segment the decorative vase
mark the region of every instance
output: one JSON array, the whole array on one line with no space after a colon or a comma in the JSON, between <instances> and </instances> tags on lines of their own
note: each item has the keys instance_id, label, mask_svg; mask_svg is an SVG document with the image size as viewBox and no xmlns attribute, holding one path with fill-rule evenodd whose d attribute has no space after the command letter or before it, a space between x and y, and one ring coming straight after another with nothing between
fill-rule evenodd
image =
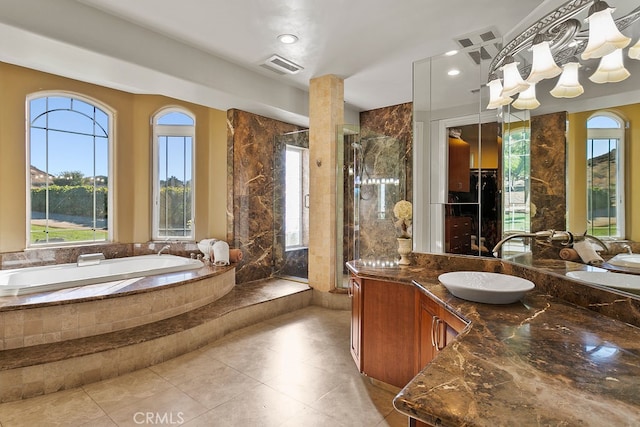
<instances>
[{"instance_id":1,"label":"decorative vase","mask_svg":"<svg viewBox=\"0 0 640 427\"><path fill-rule=\"evenodd\" d=\"M412 251L412 238L397 238L398 244L398 252L400 255L400 259L398 263L400 265L410 265L411 262L408 256Z\"/></svg>"}]
</instances>

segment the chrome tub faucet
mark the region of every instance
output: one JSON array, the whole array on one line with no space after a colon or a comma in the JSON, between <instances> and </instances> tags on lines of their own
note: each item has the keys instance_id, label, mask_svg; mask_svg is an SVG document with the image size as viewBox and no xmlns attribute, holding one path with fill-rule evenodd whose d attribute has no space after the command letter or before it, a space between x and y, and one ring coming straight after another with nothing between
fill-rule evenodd
<instances>
[{"instance_id":1,"label":"chrome tub faucet","mask_svg":"<svg viewBox=\"0 0 640 427\"><path fill-rule=\"evenodd\" d=\"M88 254L82 254L77 257L77 265L78 267L90 265L94 265L99 264L101 260L105 260L105 257L103 253L92 253Z\"/></svg>"}]
</instances>

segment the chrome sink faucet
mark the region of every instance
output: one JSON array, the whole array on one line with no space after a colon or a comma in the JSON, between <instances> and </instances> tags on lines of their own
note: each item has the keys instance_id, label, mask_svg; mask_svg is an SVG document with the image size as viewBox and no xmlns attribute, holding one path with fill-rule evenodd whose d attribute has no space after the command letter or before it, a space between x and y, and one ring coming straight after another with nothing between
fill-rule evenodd
<instances>
[{"instance_id":1,"label":"chrome sink faucet","mask_svg":"<svg viewBox=\"0 0 640 427\"><path fill-rule=\"evenodd\" d=\"M631 245L627 244L623 244L625 245L622 245L622 248L626 250L629 255L631 255L633 254L632 250Z\"/></svg>"},{"instance_id":2,"label":"chrome sink faucet","mask_svg":"<svg viewBox=\"0 0 640 427\"><path fill-rule=\"evenodd\" d=\"M575 235L568 231L545 230L533 233L516 233L508 235L496 244L492 251L492 252L495 257L499 257L499 249L508 241L515 238L524 238L528 237L547 244L555 242L559 243L564 246L571 246L574 242L587 239L596 242L606 253L609 249L604 242L598 238L594 236L586 234L580 235Z\"/></svg>"},{"instance_id":3,"label":"chrome sink faucet","mask_svg":"<svg viewBox=\"0 0 640 427\"><path fill-rule=\"evenodd\" d=\"M499 257L499 251L502 246L508 241L512 239L519 238L528 238L543 239L547 240L551 239L555 232L554 230L549 230L545 231L541 231L533 233L521 233L517 232L506 236L496 244L492 250L493 255L497 258Z\"/></svg>"}]
</instances>

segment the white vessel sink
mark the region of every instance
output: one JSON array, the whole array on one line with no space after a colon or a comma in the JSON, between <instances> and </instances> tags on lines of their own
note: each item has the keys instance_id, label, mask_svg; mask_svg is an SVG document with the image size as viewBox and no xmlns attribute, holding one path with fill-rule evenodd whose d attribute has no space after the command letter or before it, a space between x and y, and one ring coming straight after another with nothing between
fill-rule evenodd
<instances>
[{"instance_id":1,"label":"white vessel sink","mask_svg":"<svg viewBox=\"0 0 640 427\"><path fill-rule=\"evenodd\" d=\"M619 254L607 261L610 264L616 266L636 268L640 268L640 254L634 254Z\"/></svg>"},{"instance_id":2,"label":"white vessel sink","mask_svg":"<svg viewBox=\"0 0 640 427\"><path fill-rule=\"evenodd\" d=\"M636 275L610 272L580 271L574 271L572 272L567 272L566 276L587 282L606 286L622 290L633 291L637 292L640 291L640 276Z\"/></svg>"},{"instance_id":3,"label":"white vessel sink","mask_svg":"<svg viewBox=\"0 0 640 427\"><path fill-rule=\"evenodd\" d=\"M514 276L503 274L486 272L470 271L459 271L441 274L438 278L441 283L456 297L467 300L476 302L494 304L509 304L520 300L526 292L531 290L536 286L531 281Z\"/></svg>"}]
</instances>

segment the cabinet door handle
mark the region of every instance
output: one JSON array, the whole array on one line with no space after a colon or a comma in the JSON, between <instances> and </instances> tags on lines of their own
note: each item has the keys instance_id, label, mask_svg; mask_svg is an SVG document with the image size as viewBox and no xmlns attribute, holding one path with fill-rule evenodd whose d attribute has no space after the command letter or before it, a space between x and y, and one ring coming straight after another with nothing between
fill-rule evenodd
<instances>
[{"instance_id":1,"label":"cabinet door handle","mask_svg":"<svg viewBox=\"0 0 640 427\"><path fill-rule=\"evenodd\" d=\"M444 331L446 331L446 323L440 319L439 318L436 324L436 348L438 351L443 349L446 346L441 342L441 338L443 338L443 333L442 328L445 327Z\"/></svg>"},{"instance_id":2,"label":"cabinet door handle","mask_svg":"<svg viewBox=\"0 0 640 427\"><path fill-rule=\"evenodd\" d=\"M432 318L431 327L431 339L432 347L437 347L436 336L435 332L437 321L439 320L437 316L433 316Z\"/></svg>"}]
</instances>

